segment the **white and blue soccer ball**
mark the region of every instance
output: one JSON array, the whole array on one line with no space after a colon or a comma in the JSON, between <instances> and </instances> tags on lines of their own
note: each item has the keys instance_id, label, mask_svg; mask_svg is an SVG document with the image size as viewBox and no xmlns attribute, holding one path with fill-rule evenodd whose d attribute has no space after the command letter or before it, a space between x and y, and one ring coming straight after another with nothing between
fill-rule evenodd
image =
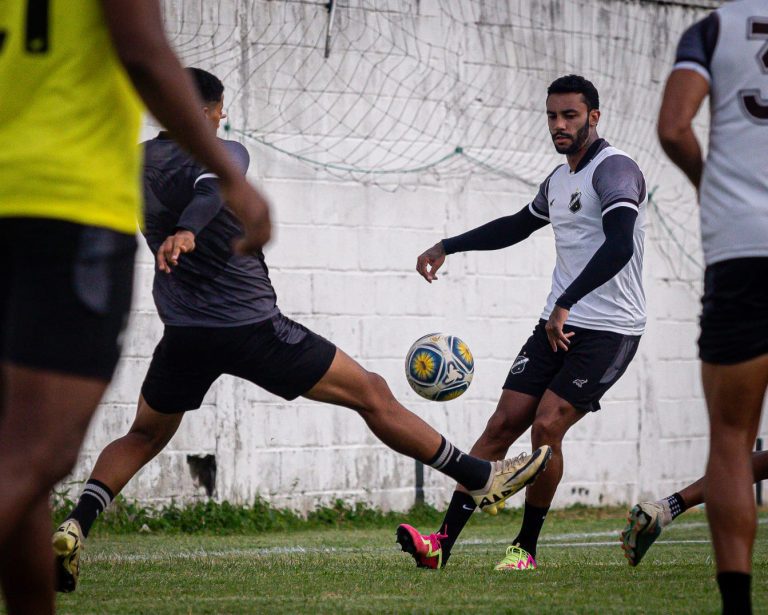
<instances>
[{"instance_id":1,"label":"white and blue soccer ball","mask_svg":"<svg viewBox=\"0 0 768 615\"><path fill-rule=\"evenodd\" d=\"M457 398L465 392L472 381L474 370L474 359L466 343L456 336L434 333L422 337L413 344L407 354L405 365L406 378L413 390L424 398L435 401L446 401Z\"/></svg>"}]
</instances>

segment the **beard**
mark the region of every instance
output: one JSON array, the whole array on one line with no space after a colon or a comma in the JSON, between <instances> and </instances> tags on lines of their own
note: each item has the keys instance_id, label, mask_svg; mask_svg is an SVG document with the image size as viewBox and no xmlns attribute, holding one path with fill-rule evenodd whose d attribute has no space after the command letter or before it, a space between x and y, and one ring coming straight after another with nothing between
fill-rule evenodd
<instances>
[{"instance_id":1,"label":"beard","mask_svg":"<svg viewBox=\"0 0 768 615\"><path fill-rule=\"evenodd\" d=\"M584 125L584 126L578 129L575 135L571 135L567 133L561 132L552 135L553 143L556 137L564 136L571 140L570 146L558 146L555 142L555 149L559 154L570 155L577 153L584 145L588 139L589 135L589 117Z\"/></svg>"}]
</instances>

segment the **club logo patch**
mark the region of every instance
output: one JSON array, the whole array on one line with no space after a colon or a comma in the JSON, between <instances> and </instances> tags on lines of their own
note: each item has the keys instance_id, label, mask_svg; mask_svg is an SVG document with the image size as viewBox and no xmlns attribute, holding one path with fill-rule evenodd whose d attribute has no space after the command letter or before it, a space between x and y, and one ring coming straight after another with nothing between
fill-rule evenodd
<instances>
[{"instance_id":1,"label":"club logo patch","mask_svg":"<svg viewBox=\"0 0 768 615\"><path fill-rule=\"evenodd\" d=\"M531 359L523 355L519 355L515 360L510 370L510 374L518 374L522 373L530 360Z\"/></svg>"},{"instance_id":2,"label":"club logo patch","mask_svg":"<svg viewBox=\"0 0 768 615\"><path fill-rule=\"evenodd\" d=\"M570 198L569 206L569 210L573 213L577 212L581 209L581 205L580 200L581 194L580 190L578 190L572 194Z\"/></svg>"}]
</instances>

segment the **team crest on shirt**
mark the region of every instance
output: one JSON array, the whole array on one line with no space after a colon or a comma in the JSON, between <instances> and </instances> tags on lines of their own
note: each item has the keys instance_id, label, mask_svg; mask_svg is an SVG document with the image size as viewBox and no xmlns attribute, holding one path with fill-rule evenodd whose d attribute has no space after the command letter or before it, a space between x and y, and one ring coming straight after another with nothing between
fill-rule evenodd
<instances>
[{"instance_id":1,"label":"team crest on shirt","mask_svg":"<svg viewBox=\"0 0 768 615\"><path fill-rule=\"evenodd\" d=\"M570 197L569 205L569 209L572 213L576 213L581 209L581 205L580 200L581 194L580 190L575 191Z\"/></svg>"},{"instance_id":2,"label":"team crest on shirt","mask_svg":"<svg viewBox=\"0 0 768 615\"><path fill-rule=\"evenodd\" d=\"M510 370L510 374L519 374L523 372L527 364L530 360L530 358L523 355L518 355L513 364Z\"/></svg>"}]
</instances>

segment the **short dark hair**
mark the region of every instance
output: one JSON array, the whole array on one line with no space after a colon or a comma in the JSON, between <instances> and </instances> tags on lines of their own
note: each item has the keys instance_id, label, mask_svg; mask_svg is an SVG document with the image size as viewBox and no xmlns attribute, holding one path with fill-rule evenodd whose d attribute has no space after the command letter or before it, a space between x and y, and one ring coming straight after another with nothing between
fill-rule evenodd
<instances>
[{"instance_id":1,"label":"short dark hair","mask_svg":"<svg viewBox=\"0 0 768 615\"><path fill-rule=\"evenodd\" d=\"M583 77L575 74L571 74L559 78L552 82L548 88L547 92L547 96L554 94L577 93L581 93L589 110L599 109L599 95L595 86L589 81Z\"/></svg>"},{"instance_id":2,"label":"short dark hair","mask_svg":"<svg viewBox=\"0 0 768 615\"><path fill-rule=\"evenodd\" d=\"M221 101L223 96L224 88L223 84L217 77L206 71L195 67L187 67L186 70L193 79L197 88L197 90L204 103L217 103Z\"/></svg>"}]
</instances>

